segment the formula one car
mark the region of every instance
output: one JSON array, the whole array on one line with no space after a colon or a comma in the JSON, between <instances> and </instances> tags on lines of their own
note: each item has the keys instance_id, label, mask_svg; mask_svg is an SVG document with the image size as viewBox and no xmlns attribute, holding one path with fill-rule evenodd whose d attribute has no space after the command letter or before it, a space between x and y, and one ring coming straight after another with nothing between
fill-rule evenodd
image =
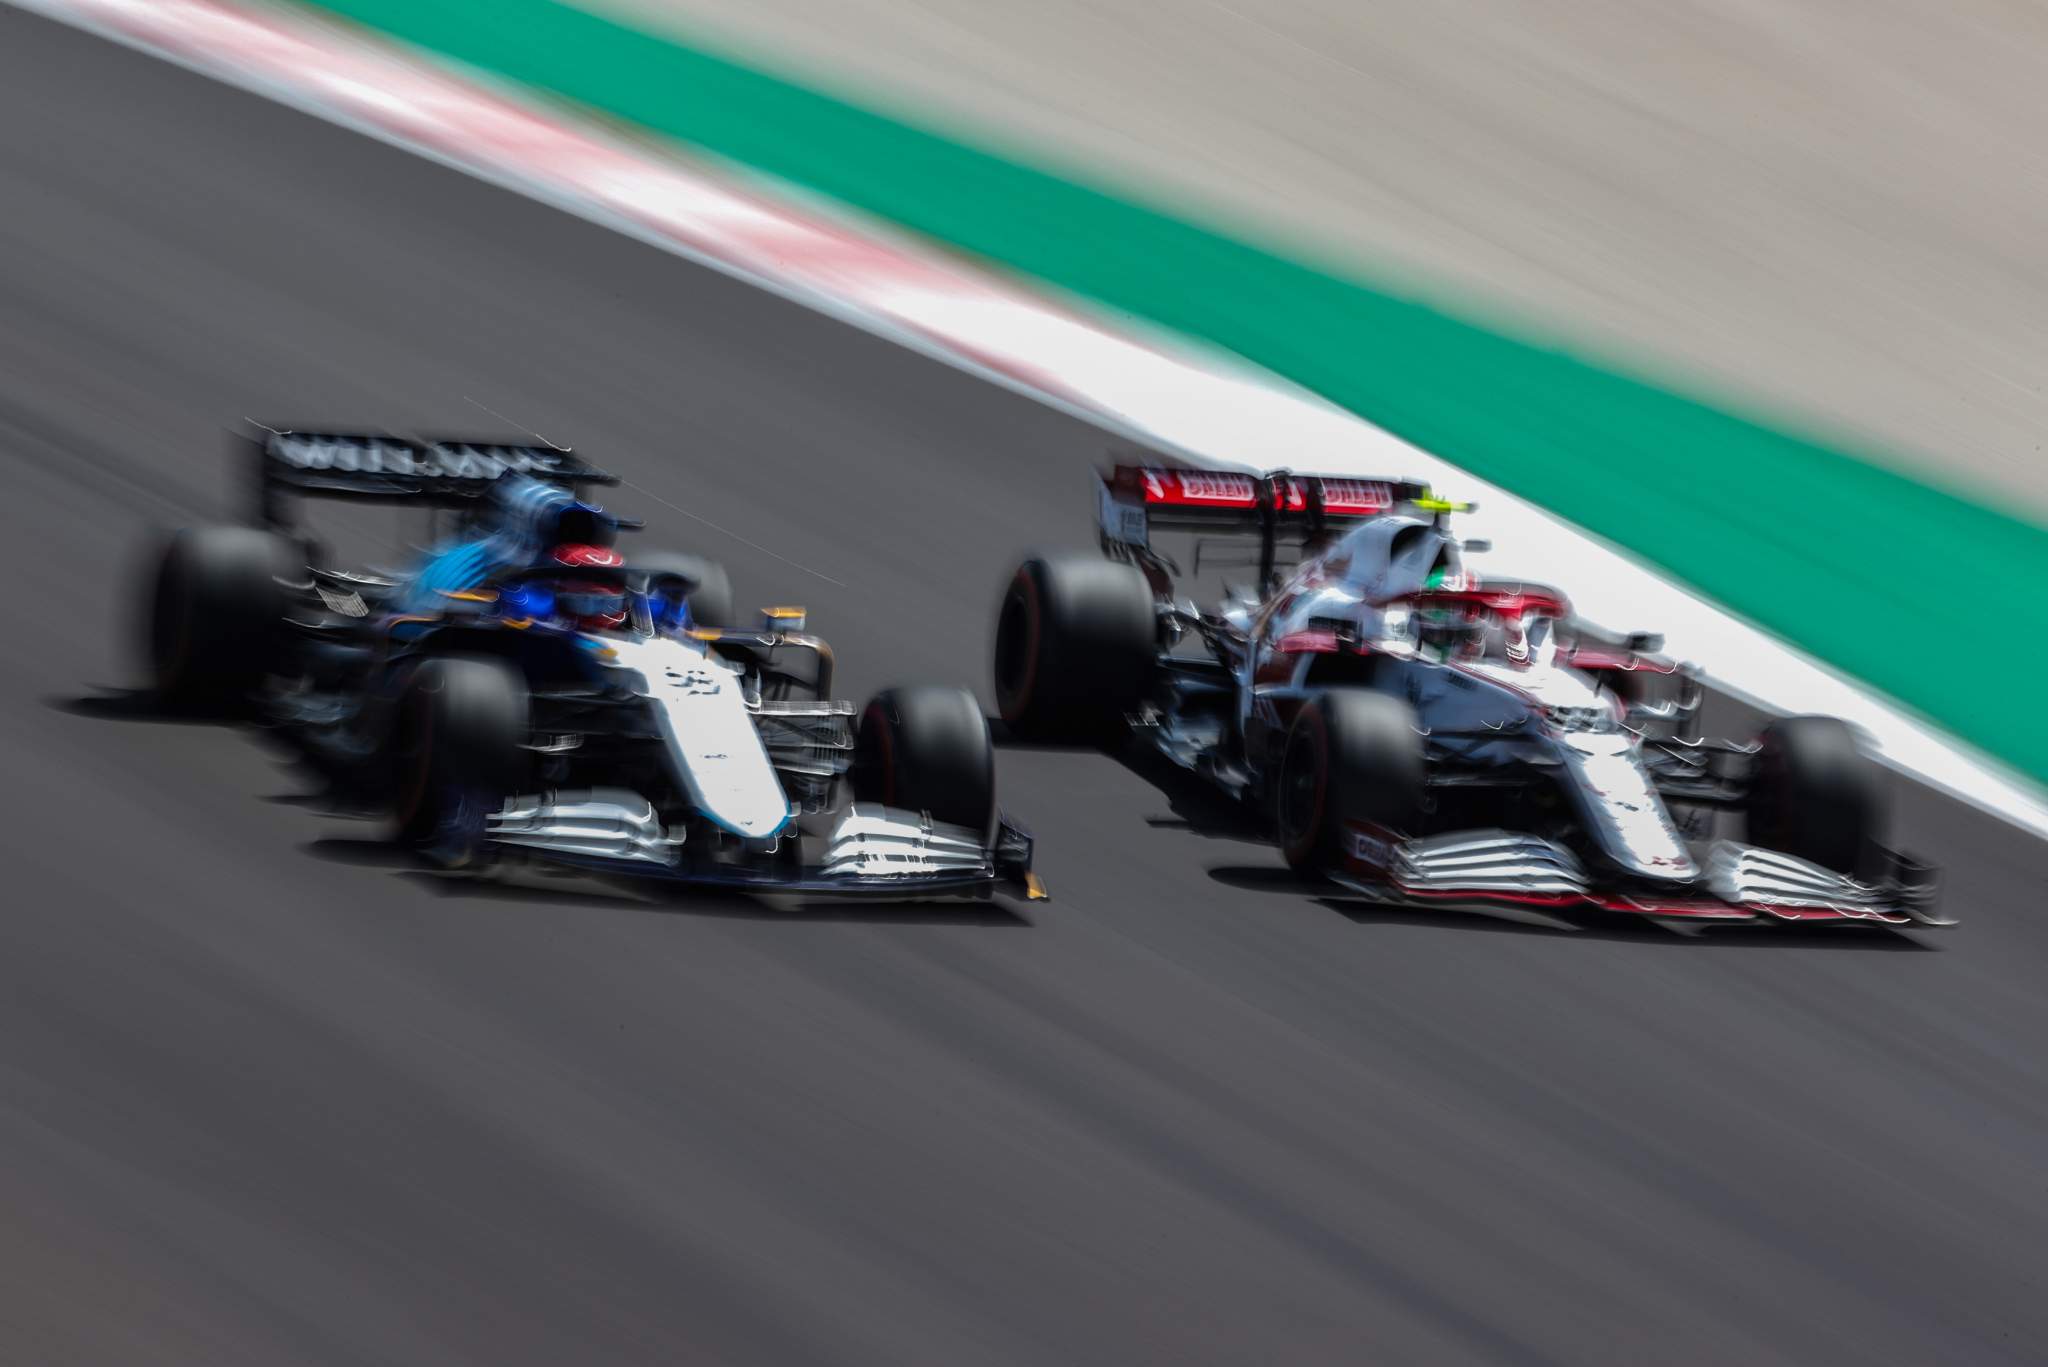
<instances>
[{"instance_id":1,"label":"formula one car","mask_svg":"<svg viewBox=\"0 0 2048 1367\"><path fill-rule=\"evenodd\" d=\"M988 896L1002 883L1039 897L1028 834L996 811L989 727L970 692L930 687L888 689L861 709L831 696L834 655L795 608L770 608L755 626L737 626L724 570L699 556L622 553L616 533L636 528L585 499L588 488L617 481L564 448L268 430L241 441L254 468L254 525L188 529L171 539L156 570L147 644L160 697L177 706L246 709L297 737L352 789L392 813L398 837L448 866L473 867L513 854L592 869L771 893ZM294 514L305 497L429 508L438 548L404 574L336 567Z\"/></svg>"},{"instance_id":2,"label":"formula one car","mask_svg":"<svg viewBox=\"0 0 2048 1367\"><path fill-rule=\"evenodd\" d=\"M1578 619L1562 592L1533 583L1476 577L1464 557L1491 547L1452 535L1448 515L1464 509L1411 480L1246 474L1119 464L1101 475L1098 553L1031 558L1017 570L1002 599L994 653L995 688L1004 721L1020 737L1099 738L1129 729L1166 758L1254 807L1296 868L1324 873L1360 897L1394 904L1634 913L1676 925L1765 921L1941 925L1933 870L1882 845L1887 786L1854 730L1830 717L1773 720L1751 745L1701 738L1696 671L1661 655L1661 637L1605 633ZM1160 541L1173 533L1194 535L1191 575L1223 550L1258 576L1206 608L1179 593L1180 567Z\"/></svg>"}]
</instances>

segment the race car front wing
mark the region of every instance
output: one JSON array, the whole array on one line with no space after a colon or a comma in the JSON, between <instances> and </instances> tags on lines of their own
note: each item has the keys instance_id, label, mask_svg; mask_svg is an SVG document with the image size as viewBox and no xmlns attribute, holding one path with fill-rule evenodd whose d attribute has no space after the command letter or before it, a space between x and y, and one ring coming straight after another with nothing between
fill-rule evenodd
<instances>
[{"instance_id":1,"label":"race car front wing","mask_svg":"<svg viewBox=\"0 0 2048 1367\"><path fill-rule=\"evenodd\" d=\"M650 802L624 788L516 797L483 818L484 846L600 871L765 892L904 897L985 896L1009 884L1034 901L1046 895L1031 867L1033 838L1005 815L998 819L993 841L971 828L936 822L919 812L864 803L853 804L824 838L821 858L809 866L775 858L781 843L764 844L729 861L690 860L683 834L665 829Z\"/></svg>"},{"instance_id":2,"label":"race car front wing","mask_svg":"<svg viewBox=\"0 0 2048 1367\"><path fill-rule=\"evenodd\" d=\"M1698 877L1660 888L1636 879L1625 886L1604 887L1570 849L1534 835L1502 830L1473 830L1410 840L1362 823L1354 824L1343 867L1332 875L1346 889L1374 901L1441 906L1482 911L1506 907L1557 911L1592 910L1637 914L1660 920L1707 922L1860 922L1899 926L1947 926L1955 923L1939 915L1933 871L1901 855L1889 854L1887 874L1869 883L1784 853L1722 840L1710 846Z\"/></svg>"}]
</instances>

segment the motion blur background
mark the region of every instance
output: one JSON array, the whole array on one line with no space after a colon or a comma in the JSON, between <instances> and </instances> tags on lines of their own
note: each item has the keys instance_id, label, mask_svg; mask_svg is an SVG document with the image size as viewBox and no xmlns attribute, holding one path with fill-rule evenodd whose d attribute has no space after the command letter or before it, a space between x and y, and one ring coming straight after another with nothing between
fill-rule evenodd
<instances>
[{"instance_id":1,"label":"motion blur background","mask_svg":"<svg viewBox=\"0 0 2048 1367\"><path fill-rule=\"evenodd\" d=\"M743 598L805 601L853 697L904 678L982 686L995 590L1025 544L1087 539L1083 476L1104 445L1084 424L637 242L12 7L0 7L0 512L13 584L0 604L9 894L0 936L0 1356L28 1362L1455 1362L2032 1363L2048 1328L2037 1268L2048 1239L2045 852L2025 833L1901 779L1899 828L1946 871L1962 929L1943 939L1580 932L1359 910L1292 881L1269 846L1101 754L1004 749L1003 802L1035 828L1054 903L1028 911L789 910L562 885L482 887L431 877L322 809L317 789L261 736L163 722L122 704L133 555L151 530L234 513L218 432L241 414L445 430L477 425L481 400L627 474L621 509L728 563ZM1900 470L2040 515L2041 209L2040 10L2019 4L1027 5L765 1L613 10L872 103L1716 394L1851 433Z\"/></svg>"},{"instance_id":2,"label":"motion blur background","mask_svg":"<svg viewBox=\"0 0 2048 1367\"><path fill-rule=\"evenodd\" d=\"M1906 470L2048 518L2047 276L2039 262L2048 227L2047 9L2028 0L1398 0L1364 5L1337 0L1040 0L1017 6L973 0L588 0L584 8L664 27L919 122L1152 198L1238 232L1581 347L1621 364L1867 440Z\"/></svg>"}]
</instances>

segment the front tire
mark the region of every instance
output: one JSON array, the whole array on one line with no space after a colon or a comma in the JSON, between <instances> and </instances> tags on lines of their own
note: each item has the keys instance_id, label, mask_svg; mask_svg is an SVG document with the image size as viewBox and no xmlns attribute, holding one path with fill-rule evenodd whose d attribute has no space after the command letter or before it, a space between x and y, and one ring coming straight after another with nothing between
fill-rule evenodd
<instances>
[{"instance_id":1,"label":"front tire","mask_svg":"<svg viewBox=\"0 0 2048 1367\"><path fill-rule=\"evenodd\" d=\"M1762 730L1747 803L1747 835L1751 844L1778 851L1851 875L1872 873L1887 817L1885 778L1850 726L1834 717L1804 716L1777 719Z\"/></svg>"},{"instance_id":2,"label":"front tire","mask_svg":"<svg viewBox=\"0 0 2048 1367\"><path fill-rule=\"evenodd\" d=\"M423 661L408 680L399 700L392 739L394 839L415 849L444 852L448 862L463 862L476 851L484 814L498 810L507 797L523 790L531 777L530 700L524 676L502 660L483 657L447 657Z\"/></svg>"},{"instance_id":3,"label":"front tire","mask_svg":"<svg viewBox=\"0 0 2048 1367\"><path fill-rule=\"evenodd\" d=\"M995 817L994 756L988 725L973 694L961 689L928 686L890 689L877 694L861 715L852 774L855 799L926 813L935 821L971 828L986 838Z\"/></svg>"},{"instance_id":4,"label":"front tire","mask_svg":"<svg viewBox=\"0 0 2048 1367\"><path fill-rule=\"evenodd\" d=\"M1157 666L1158 623L1151 587L1137 567L1082 554L1026 560L1011 580L1000 607L995 641L994 684L1001 717L1016 735L1038 739L1101 739L1140 704Z\"/></svg>"},{"instance_id":5,"label":"front tire","mask_svg":"<svg viewBox=\"0 0 2048 1367\"><path fill-rule=\"evenodd\" d=\"M1301 871L1329 869L1343 863L1350 821L1368 821L1402 834L1414 832L1424 811L1426 772L1424 745L1413 708L1402 699L1362 688L1327 691L1304 704L1289 732L1275 794L1275 821L1282 850L1290 865Z\"/></svg>"},{"instance_id":6,"label":"front tire","mask_svg":"<svg viewBox=\"0 0 2048 1367\"><path fill-rule=\"evenodd\" d=\"M148 627L148 651L153 685L160 700L174 707L226 711L242 706L276 664L285 617L291 601L290 580L303 568L303 557L289 540L270 532L251 528L224 526L181 530L169 540L158 563L152 589Z\"/></svg>"}]
</instances>

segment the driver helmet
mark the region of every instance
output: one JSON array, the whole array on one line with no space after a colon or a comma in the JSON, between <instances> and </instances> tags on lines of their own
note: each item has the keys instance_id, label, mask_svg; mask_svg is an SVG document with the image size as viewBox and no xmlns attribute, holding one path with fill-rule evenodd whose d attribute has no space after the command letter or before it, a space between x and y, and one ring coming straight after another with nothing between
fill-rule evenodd
<instances>
[{"instance_id":1,"label":"driver helmet","mask_svg":"<svg viewBox=\"0 0 2048 1367\"><path fill-rule=\"evenodd\" d=\"M625 627L630 611L627 590L621 582L579 578L566 573L554 586L555 613L576 629L589 632L615 631ZM578 568L616 568L624 563L621 554L609 548L581 543L557 545L549 554L548 560L572 570Z\"/></svg>"},{"instance_id":2,"label":"driver helmet","mask_svg":"<svg viewBox=\"0 0 2048 1367\"><path fill-rule=\"evenodd\" d=\"M629 607L625 590L619 585L585 581L564 581L557 586L555 597L556 609L571 627L583 632L607 632L621 630L628 620Z\"/></svg>"},{"instance_id":3,"label":"driver helmet","mask_svg":"<svg viewBox=\"0 0 2048 1367\"><path fill-rule=\"evenodd\" d=\"M1417 638L1422 644L1442 649L1446 658L1471 658L1483 653L1485 624L1479 609L1470 603L1436 603L1424 602L1417 605L1414 619ZM1439 565L1426 576L1423 587L1425 592L1443 588L1459 580L1461 574L1446 565Z\"/></svg>"}]
</instances>

